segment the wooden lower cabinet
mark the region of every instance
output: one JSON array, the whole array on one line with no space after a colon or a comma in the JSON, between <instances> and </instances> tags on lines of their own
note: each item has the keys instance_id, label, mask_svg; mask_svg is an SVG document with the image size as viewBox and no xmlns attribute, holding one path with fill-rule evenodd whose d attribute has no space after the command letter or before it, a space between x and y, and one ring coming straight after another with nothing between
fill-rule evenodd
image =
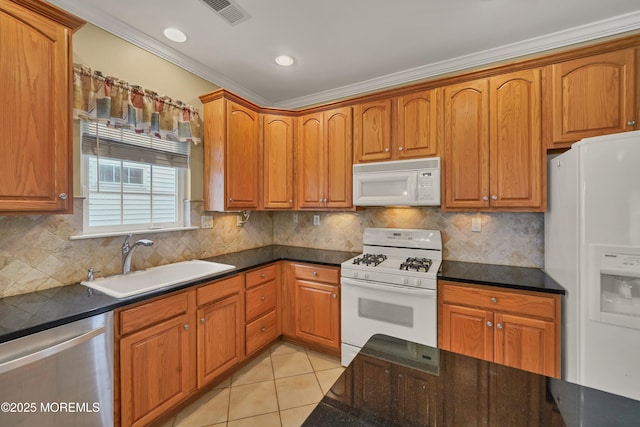
<instances>
[{"instance_id":1,"label":"wooden lower cabinet","mask_svg":"<svg viewBox=\"0 0 640 427\"><path fill-rule=\"evenodd\" d=\"M560 295L500 289L489 286L475 286L443 281L439 281L438 310L439 347L451 351L552 377L560 377Z\"/></svg>"},{"instance_id":2,"label":"wooden lower cabinet","mask_svg":"<svg viewBox=\"0 0 640 427\"><path fill-rule=\"evenodd\" d=\"M142 325L139 329L124 336L119 341L120 395L120 422L122 426L140 426L145 425L187 397L195 388L193 347L195 330L192 307L194 299L191 292L177 295L145 304L132 309L120 312L120 331L130 331L129 323L134 321ZM171 313L163 319L169 307L185 307L184 312L177 314Z\"/></svg>"},{"instance_id":3,"label":"wooden lower cabinet","mask_svg":"<svg viewBox=\"0 0 640 427\"><path fill-rule=\"evenodd\" d=\"M283 334L301 342L314 345L331 351L336 355L340 350L340 288L339 284L340 270L334 267L322 267L308 264L288 263L286 267L283 301L285 315L283 319Z\"/></svg>"},{"instance_id":4,"label":"wooden lower cabinet","mask_svg":"<svg viewBox=\"0 0 640 427\"><path fill-rule=\"evenodd\" d=\"M245 354L248 356L258 352L280 336L281 332L280 321L279 299L280 264L273 264L246 273L245 294Z\"/></svg>"}]
</instances>

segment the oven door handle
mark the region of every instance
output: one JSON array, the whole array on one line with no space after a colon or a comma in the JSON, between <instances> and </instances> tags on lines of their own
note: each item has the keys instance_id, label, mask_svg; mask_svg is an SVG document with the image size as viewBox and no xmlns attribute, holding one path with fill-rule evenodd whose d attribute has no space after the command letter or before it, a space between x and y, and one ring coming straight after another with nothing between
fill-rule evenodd
<instances>
[{"instance_id":1,"label":"oven door handle","mask_svg":"<svg viewBox=\"0 0 640 427\"><path fill-rule=\"evenodd\" d=\"M424 297L435 298L437 293L436 290L424 288L418 288L405 286L391 285L392 284L384 285L377 284L369 281L361 281L348 278L341 278L341 285L355 286L367 289L374 289L382 291L406 294L409 295L419 295Z\"/></svg>"}]
</instances>

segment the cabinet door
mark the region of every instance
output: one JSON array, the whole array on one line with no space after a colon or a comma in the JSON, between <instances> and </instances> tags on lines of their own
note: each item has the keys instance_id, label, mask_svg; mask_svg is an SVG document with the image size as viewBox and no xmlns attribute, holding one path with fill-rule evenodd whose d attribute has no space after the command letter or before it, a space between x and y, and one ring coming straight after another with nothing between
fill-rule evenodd
<instances>
[{"instance_id":1,"label":"cabinet door","mask_svg":"<svg viewBox=\"0 0 640 427\"><path fill-rule=\"evenodd\" d=\"M219 301L206 305L198 310L198 338L197 343L198 365L198 387L202 386L214 378L219 376L239 362L242 357L244 338L243 334L244 328L244 315L241 304L240 294L235 294Z\"/></svg>"},{"instance_id":2,"label":"cabinet door","mask_svg":"<svg viewBox=\"0 0 640 427\"><path fill-rule=\"evenodd\" d=\"M540 69L533 69L492 77L490 83L490 206L500 208L541 208L543 204L543 183L545 179L543 171L543 156L547 153L542 149L541 134L541 92Z\"/></svg>"},{"instance_id":3,"label":"cabinet door","mask_svg":"<svg viewBox=\"0 0 640 427\"><path fill-rule=\"evenodd\" d=\"M323 117L322 112L299 117L298 128L299 135L297 143L297 203L300 208L314 208L323 207L325 174L325 151L323 135L324 135Z\"/></svg>"},{"instance_id":4,"label":"cabinet door","mask_svg":"<svg viewBox=\"0 0 640 427\"><path fill-rule=\"evenodd\" d=\"M294 120L292 117L272 115L264 115L263 120L263 204L264 208L283 209L290 209L294 207L293 194L293 127Z\"/></svg>"},{"instance_id":5,"label":"cabinet door","mask_svg":"<svg viewBox=\"0 0 640 427\"><path fill-rule=\"evenodd\" d=\"M436 90L428 90L397 98L397 138L394 150L395 156L400 159L418 158L428 156L433 156L437 154L437 111Z\"/></svg>"},{"instance_id":6,"label":"cabinet door","mask_svg":"<svg viewBox=\"0 0 640 427\"><path fill-rule=\"evenodd\" d=\"M555 326L553 322L520 316L500 313L495 313L495 338L494 362L497 363L556 378L559 374L557 368Z\"/></svg>"},{"instance_id":7,"label":"cabinet door","mask_svg":"<svg viewBox=\"0 0 640 427\"><path fill-rule=\"evenodd\" d=\"M385 99L356 105L354 108L354 145L355 149L354 158L354 163L358 163L389 160L392 156L391 147L391 99Z\"/></svg>"},{"instance_id":8,"label":"cabinet door","mask_svg":"<svg viewBox=\"0 0 640 427\"><path fill-rule=\"evenodd\" d=\"M438 377L428 373L398 365L394 367L393 372L395 379L395 422L400 425L407 426L432 426L439 425L439 414L437 402L438 386Z\"/></svg>"},{"instance_id":9,"label":"cabinet door","mask_svg":"<svg viewBox=\"0 0 640 427\"><path fill-rule=\"evenodd\" d=\"M70 69L70 30L61 25L19 5L3 0L0 4L0 32L2 63L0 67L0 80L2 84L2 102L0 106L0 140L2 144L2 154L0 158L0 212L31 212L70 213L73 207L71 145ZM59 19L64 19L64 15L56 11Z\"/></svg>"},{"instance_id":10,"label":"cabinet door","mask_svg":"<svg viewBox=\"0 0 640 427\"><path fill-rule=\"evenodd\" d=\"M340 320L339 311L340 307L338 286L297 279L295 283L295 307L296 317L295 321L296 337L337 350L340 348Z\"/></svg>"},{"instance_id":11,"label":"cabinet door","mask_svg":"<svg viewBox=\"0 0 640 427\"><path fill-rule=\"evenodd\" d=\"M226 208L257 208L259 183L258 176L259 171L258 140L258 113L228 100L227 107L226 176Z\"/></svg>"},{"instance_id":12,"label":"cabinet door","mask_svg":"<svg viewBox=\"0 0 640 427\"><path fill-rule=\"evenodd\" d=\"M550 74L549 90L551 94L551 105L549 121L552 125L547 131L547 147L552 148L568 147L574 142L586 137L622 132L638 128L629 122L638 120L635 108L635 57L633 48L616 51L560 63L549 66Z\"/></svg>"},{"instance_id":13,"label":"cabinet door","mask_svg":"<svg viewBox=\"0 0 640 427\"><path fill-rule=\"evenodd\" d=\"M350 107L347 107L329 111L324 113L325 125L327 162L325 166L327 170L326 175L326 207L333 208L348 208L352 207L352 113Z\"/></svg>"},{"instance_id":14,"label":"cabinet door","mask_svg":"<svg viewBox=\"0 0 640 427\"><path fill-rule=\"evenodd\" d=\"M469 307L447 304L442 304L441 308L442 312L442 324L440 342L440 347L446 350L489 361L493 361L494 356L493 351L493 313L489 311Z\"/></svg>"},{"instance_id":15,"label":"cabinet door","mask_svg":"<svg viewBox=\"0 0 640 427\"><path fill-rule=\"evenodd\" d=\"M147 425L153 419L176 404L189 394L192 358L190 352L190 328L188 315L184 315L166 321L120 339L121 416L122 426L138 426Z\"/></svg>"},{"instance_id":16,"label":"cabinet door","mask_svg":"<svg viewBox=\"0 0 640 427\"><path fill-rule=\"evenodd\" d=\"M443 203L445 208L480 208L489 206L489 110L488 81L485 79L444 87L444 178L444 199Z\"/></svg>"}]
</instances>

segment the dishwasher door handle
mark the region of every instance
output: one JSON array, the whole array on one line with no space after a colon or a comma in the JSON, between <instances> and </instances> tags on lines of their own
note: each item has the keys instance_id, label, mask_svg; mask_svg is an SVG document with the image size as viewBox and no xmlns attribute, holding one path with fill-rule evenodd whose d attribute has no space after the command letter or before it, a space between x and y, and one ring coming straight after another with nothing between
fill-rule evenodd
<instances>
[{"instance_id":1,"label":"dishwasher door handle","mask_svg":"<svg viewBox=\"0 0 640 427\"><path fill-rule=\"evenodd\" d=\"M48 357L59 353L89 340L96 336L106 332L106 328L102 326L56 344L23 356L1 363L0 364L0 374L2 374L10 371L41 360Z\"/></svg>"}]
</instances>

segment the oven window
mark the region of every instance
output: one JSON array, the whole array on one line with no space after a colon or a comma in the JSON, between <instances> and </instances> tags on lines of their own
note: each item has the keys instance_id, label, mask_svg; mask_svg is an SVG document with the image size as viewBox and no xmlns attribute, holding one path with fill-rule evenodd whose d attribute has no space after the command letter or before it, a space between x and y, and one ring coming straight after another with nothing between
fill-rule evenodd
<instances>
[{"instance_id":1,"label":"oven window","mask_svg":"<svg viewBox=\"0 0 640 427\"><path fill-rule=\"evenodd\" d=\"M358 316L362 318L366 318L380 321L385 323L389 323L409 327L413 327L413 308L364 298L358 298Z\"/></svg>"}]
</instances>

